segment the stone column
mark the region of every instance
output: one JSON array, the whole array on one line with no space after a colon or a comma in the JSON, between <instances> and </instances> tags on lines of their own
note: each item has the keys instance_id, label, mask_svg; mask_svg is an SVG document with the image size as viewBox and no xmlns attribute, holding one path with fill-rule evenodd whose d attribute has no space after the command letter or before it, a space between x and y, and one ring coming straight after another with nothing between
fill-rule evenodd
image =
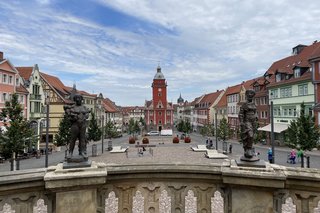
<instances>
[{"instance_id":1,"label":"stone column","mask_svg":"<svg viewBox=\"0 0 320 213\"><path fill-rule=\"evenodd\" d=\"M91 167L68 169L63 169L63 165L59 164L55 167L50 167L44 177L45 185L46 189L50 190L56 194L55 207L56 213L66 213L64 212L73 213L85 212L88 213L97 213L97 190L99 186L105 184L106 180L107 172L105 164L92 162Z\"/></svg>"}]
</instances>

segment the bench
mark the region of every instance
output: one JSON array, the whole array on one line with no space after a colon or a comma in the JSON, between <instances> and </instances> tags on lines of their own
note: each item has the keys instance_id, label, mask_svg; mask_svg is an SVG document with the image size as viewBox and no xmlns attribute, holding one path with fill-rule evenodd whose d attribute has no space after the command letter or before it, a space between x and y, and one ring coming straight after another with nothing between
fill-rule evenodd
<instances>
[{"instance_id":1,"label":"bench","mask_svg":"<svg viewBox=\"0 0 320 213\"><path fill-rule=\"evenodd\" d=\"M135 145L136 148L140 148L145 147L145 148L148 147L156 147L156 145L150 145L144 144L146 145Z\"/></svg>"}]
</instances>

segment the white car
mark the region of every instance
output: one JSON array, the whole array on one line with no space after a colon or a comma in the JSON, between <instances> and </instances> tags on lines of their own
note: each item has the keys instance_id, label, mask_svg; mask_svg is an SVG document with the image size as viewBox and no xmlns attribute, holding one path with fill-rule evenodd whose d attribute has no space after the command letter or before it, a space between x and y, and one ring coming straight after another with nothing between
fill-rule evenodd
<instances>
[{"instance_id":1,"label":"white car","mask_svg":"<svg viewBox=\"0 0 320 213\"><path fill-rule=\"evenodd\" d=\"M148 136L159 136L159 132L157 131L151 131L145 134Z\"/></svg>"}]
</instances>

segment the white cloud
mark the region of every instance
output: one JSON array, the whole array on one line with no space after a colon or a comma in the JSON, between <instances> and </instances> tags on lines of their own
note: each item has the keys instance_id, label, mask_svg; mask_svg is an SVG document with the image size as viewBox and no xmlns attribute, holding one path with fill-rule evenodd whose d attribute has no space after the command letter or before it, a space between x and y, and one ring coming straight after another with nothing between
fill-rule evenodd
<instances>
[{"instance_id":1,"label":"white cloud","mask_svg":"<svg viewBox=\"0 0 320 213\"><path fill-rule=\"evenodd\" d=\"M89 92L101 92L119 104L126 105L143 105L145 99L151 98L151 84L159 60L168 83L169 99L175 101L181 92L185 98L199 96L203 93L207 93L233 85L245 80L259 76L275 61L290 54L291 48L299 43L308 44L317 39L319 30L320 13L316 2L309 0L303 2L284 0L272 1L264 0L260 1L248 0L240 1L232 0L198 1L190 0L180 1L158 0L154 1L142 0L114 1L100 0L95 0L102 5L113 8L129 16L133 16L147 22L159 29L159 33L148 33L148 28L141 27L135 33L123 27L111 27L97 23L87 18L82 18L53 8L50 0L38 0L41 6L26 10L18 1L11 4L0 2L0 18L5 19L0 26L0 45L1 49L17 66L39 64L40 69L59 76L66 83L77 81L78 89L85 89Z\"/></svg>"}]
</instances>

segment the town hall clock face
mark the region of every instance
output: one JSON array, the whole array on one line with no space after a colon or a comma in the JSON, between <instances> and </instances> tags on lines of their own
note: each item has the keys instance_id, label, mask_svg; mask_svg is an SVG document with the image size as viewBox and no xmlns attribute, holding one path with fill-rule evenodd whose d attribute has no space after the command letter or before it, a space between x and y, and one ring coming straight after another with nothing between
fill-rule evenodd
<instances>
[{"instance_id":1,"label":"town hall clock face","mask_svg":"<svg viewBox=\"0 0 320 213\"><path fill-rule=\"evenodd\" d=\"M161 88L159 88L158 91L161 92Z\"/></svg>"}]
</instances>

